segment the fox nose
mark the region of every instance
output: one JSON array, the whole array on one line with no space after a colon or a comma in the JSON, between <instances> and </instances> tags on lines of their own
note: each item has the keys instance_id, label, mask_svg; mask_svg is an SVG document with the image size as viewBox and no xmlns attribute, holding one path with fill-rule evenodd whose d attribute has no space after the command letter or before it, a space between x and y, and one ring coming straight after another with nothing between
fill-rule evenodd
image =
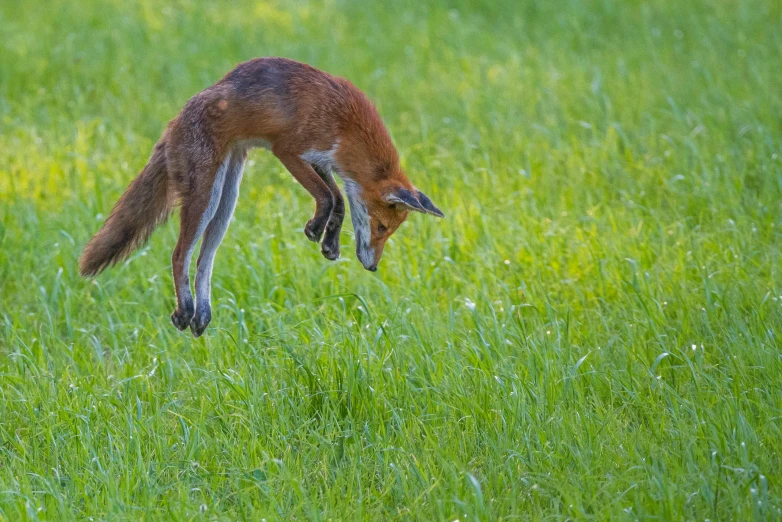
<instances>
[{"instance_id":1,"label":"fox nose","mask_svg":"<svg viewBox=\"0 0 782 522\"><path fill-rule=\"evenodd\" d=\"M371 271L372 272L376 272L378 268L376 264L367 268L367 270Z\"/></svg>"}]
</instances>

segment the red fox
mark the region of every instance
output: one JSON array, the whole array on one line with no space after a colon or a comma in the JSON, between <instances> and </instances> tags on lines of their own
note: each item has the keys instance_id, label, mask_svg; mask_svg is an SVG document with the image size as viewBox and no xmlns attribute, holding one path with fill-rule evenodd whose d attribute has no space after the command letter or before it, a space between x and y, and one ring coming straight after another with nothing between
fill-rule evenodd
<instances>
[{"instance_id":1,"label":"red fox","mask_svg":"<svg viewBox=\"0 0 782 522\"><path fill-rule=\"evenodd\" d=\"M196 338L202 334L211 320L210 286L214 258L234 211L248 148L268 148L316 201L315 213L303 230L314 243L322 239L321 252L329 261L339 258L339 236L345 211L344 201L332 173L336 173L343 181L349 202L358 259L367 270L376 271L386 242L411 211L445 217L429 198L413 186L400 166L396 149L372 102L350 82L291 59L267 57L241 63L218 82L190 99L177 117L172 120L157 143L146 166L119 199L99 232L86 244L80 260L80 275L91 277L123 259L144 243L178 203L181 207L179 238L171 258L177 305L170 319L180 331L189 327ZM202 238L195 279L196 301L191 294L189 274L192 255L198 239Z\"/></svg>"}]
</instances>

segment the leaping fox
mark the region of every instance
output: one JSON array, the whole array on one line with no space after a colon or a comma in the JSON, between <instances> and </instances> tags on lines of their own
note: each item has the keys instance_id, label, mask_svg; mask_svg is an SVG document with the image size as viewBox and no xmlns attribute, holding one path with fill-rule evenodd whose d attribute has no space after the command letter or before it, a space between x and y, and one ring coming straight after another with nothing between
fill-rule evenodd
<instances>
[{"instance_id":1,"label":"leaping fox","mask_svg":"<svg viewBox=\"0 0 782 522\"><path fill-rule=\"evenodd\" d=\"M189 327L196 338L202 334L211 320L210 283L215 253L224 236L235 207L248 148L268 148L315 199L316 211L303 230L309 239L318 243L323 236L321 252L329 261L339 258L339 236L344 216L344 201L332 173L342 178L350 205L358 258L366 270L376 271L385 243L412 210L444 217L431 200L412 185L400 166L397 152L372 102L349 81L292 60L281 58L259 58L240 64L217 83L191 98L177 117L172 120L155 147L148 163L117 202L103 226L85 247L80 260L80 273L87 278L118 262L142 245L178 203L181 207L180 234L171 259L177 306L170 319L180 331ZM196 301L191 294L189 276L191 260L198 239L203 236L195 279Z\"/></svg>"}]
</instances>

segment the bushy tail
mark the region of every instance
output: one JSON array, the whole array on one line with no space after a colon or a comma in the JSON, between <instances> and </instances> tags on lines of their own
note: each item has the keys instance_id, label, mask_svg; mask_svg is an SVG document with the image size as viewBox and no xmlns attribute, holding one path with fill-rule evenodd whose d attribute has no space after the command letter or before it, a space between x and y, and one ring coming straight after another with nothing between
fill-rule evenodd
<instances>
[{"instance_id":1,"label":"bushy tail","mask_svg":"<svg viewBox=\"0 0 782 522\"><path fill-rule=\"evenodd\" d=\"M148 163L119 199L101 229L86 245L79 262L81 276L88 277L96 275L109 266L113 265L127 257L134 250L145 243L155 228L166 220L171 209L171 204L169 200L165 151L165 142L162 138L156 146Z\"/></svg>"}]
</instances>

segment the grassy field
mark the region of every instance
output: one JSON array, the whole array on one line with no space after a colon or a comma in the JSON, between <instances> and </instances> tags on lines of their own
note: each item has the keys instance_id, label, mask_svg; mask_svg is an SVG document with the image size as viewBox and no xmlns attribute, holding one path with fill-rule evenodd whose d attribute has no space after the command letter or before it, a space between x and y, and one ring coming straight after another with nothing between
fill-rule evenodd
<instances>
[{"instance_id":1,"label":"grassy field","mask_svg":"<svg viewBox=\"0 0 782 522\"><path fill-rule=\"evenodd\" d=\"M765 0L619 1L362 1L196 2L36 1L0 2L0 520L110 519L249 520L524 520L535 519L782 520L782 65L782 3ZM365 272L353 254L352 225L345 223L342 260L329 264L301 232L314 202L268 152L252 152L235 218L215 263L213 324L201 340L175 330L168 320L175 303L169 262L179 224L175 216L131 260L88 282L76 275L79 251L144 163L163 128L190 96L218 79L239 61L262 55L290 56L351 79L378 104L411 179L447 213L445 221L413 215L389 242L378 273Z\"/></svg>"}]
</instances>

